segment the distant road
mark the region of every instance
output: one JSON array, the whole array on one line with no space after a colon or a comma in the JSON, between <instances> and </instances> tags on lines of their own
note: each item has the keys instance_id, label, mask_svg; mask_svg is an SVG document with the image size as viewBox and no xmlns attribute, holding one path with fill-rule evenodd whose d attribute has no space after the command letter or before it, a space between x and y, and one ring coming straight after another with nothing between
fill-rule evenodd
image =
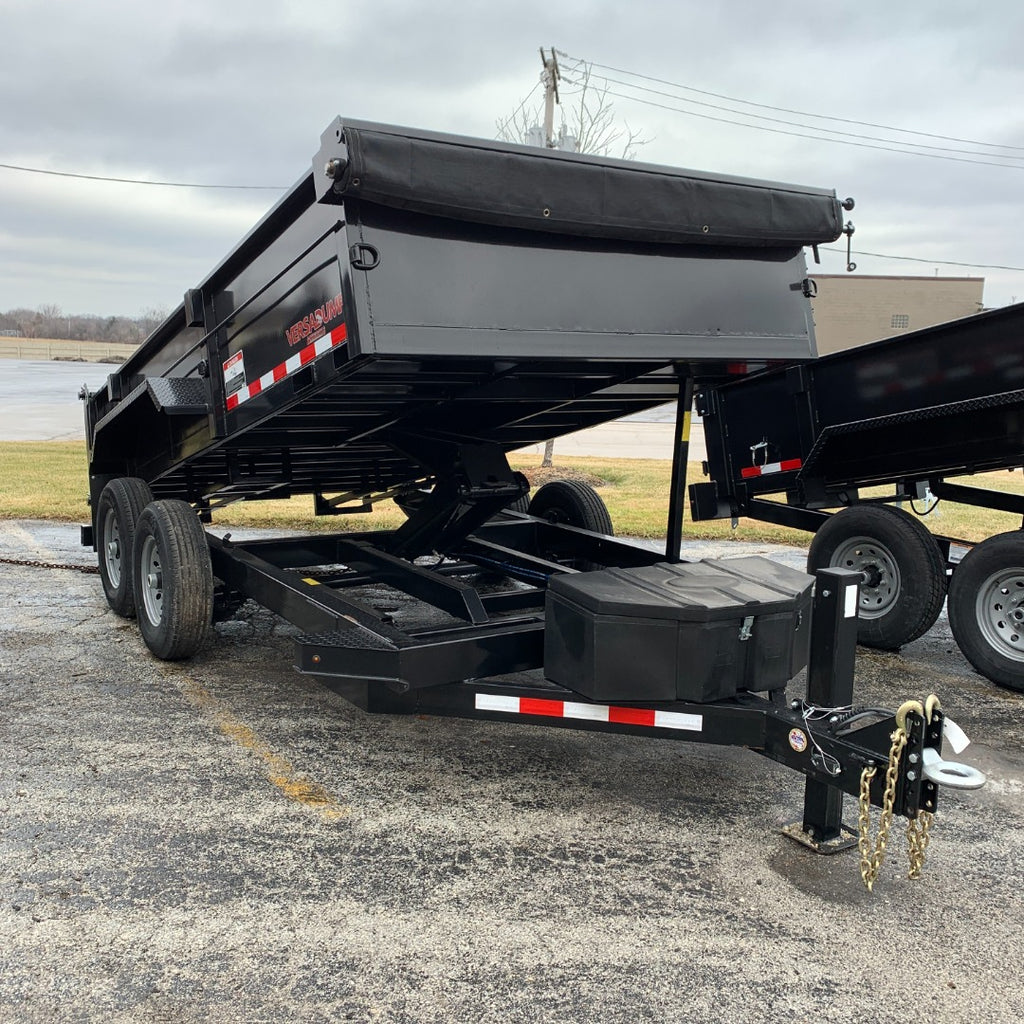
<instances>
[{"instance_id":1,"label":"distant road","mask_svg":"<svg viewBox=\"0 0 1024 1024\"><path fill-rule=\"evenodd\" d=\"M674 422L645 422L633 418L607 423L556 439L554 448L557 462L557 456L590 456L614 458L672 459ZM689 461L699 462L707 459L703 428L701 423L694 423L691 430ZM530 446L522 451L543 453L544 444Z\"/></svg>"},{"instance_id":2,"label":"distant road","mask_svg":"<svg viewBox=\"0 0 1024 1024\"><path fill-rule=\"evenodd\" d=\"M102 386L115 368L112 364L34 361L5 359L0 362L0 440L79 440L84 438L84 417L82 404L76 396L84 383L93 391ZM590 457L671 459L675 412L673 406L663 406L560 438L555 443L556 455ZM690 461L703 461L706 457L702 426L696 422L691 433ZM542 453L544 445L533 445L523 451Z\"/></svg>"},{"instance_id":3,"label":"distant road","mask_svg":"<svg viewBox=\"0 0 1024 1024\"><path fill-rule=\"evenodd\" d=\"M6 359L0 362L0 440L75 440L84 438L84 410L77 396L84 383L93 391L101 386L116 367L111 364L33 361Z\"/></svg>"}]
</instances>

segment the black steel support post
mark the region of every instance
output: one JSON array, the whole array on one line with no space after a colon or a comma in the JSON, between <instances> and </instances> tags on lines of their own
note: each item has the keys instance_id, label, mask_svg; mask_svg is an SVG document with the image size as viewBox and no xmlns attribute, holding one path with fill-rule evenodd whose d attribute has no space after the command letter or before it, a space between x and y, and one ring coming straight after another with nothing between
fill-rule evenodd
<instances>
[{"instance_id":1,"label":"black steel support post","mask_svg":"<svg viewBox=\"0 0 1024 1024\"><path fill-rule=\"evenodd\" d=\"M693 378L680 370L675 429L665 558L668 563L679 563L683 529L683 518L686 499L686 484L693 395Z\"/></svg>"},{"instance_id":2,"label":"black steel support post","mask_svg":"<svg viewBox=\"0 0 1024 1024\"><path fill-rule=\"evenodd\" d=\"M862 574L843 569L821 569L816 574L807 687L807 703L826 708L852 705L857 627L858 595ZM809 776L806 780L802 831L817 844L834 843L842 838L842 790Z\"/></svg>"}]
</instances>

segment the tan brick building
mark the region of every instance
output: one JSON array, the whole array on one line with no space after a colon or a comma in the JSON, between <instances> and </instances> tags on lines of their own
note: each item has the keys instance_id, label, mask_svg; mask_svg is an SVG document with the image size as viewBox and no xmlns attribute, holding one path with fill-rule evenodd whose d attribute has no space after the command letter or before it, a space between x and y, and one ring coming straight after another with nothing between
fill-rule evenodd
<instances>
[{"instance_id":1,"label":"tan brick building","mask_svg":"<svg viewBox=\"0 0 1024 1024\"><path fill-rule=\"evenodd\" d=\"M822 355L978 313L983 309L984 277L905 277L852 274L844 275L812 274L819 290L812 301L818 349Z\"/></svg>"}]
</instances>

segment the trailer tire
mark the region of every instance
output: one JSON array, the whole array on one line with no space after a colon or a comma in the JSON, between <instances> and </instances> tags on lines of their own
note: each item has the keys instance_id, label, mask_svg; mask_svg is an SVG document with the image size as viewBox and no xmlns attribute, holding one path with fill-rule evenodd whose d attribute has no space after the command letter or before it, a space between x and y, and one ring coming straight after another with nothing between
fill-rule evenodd
<instances>
[{"instance_id":1,"label":"trailer tire","mask_svg":"<svg viewBox=\"0 0 1024 1024\"><path fill-rule=\"evenodd\" d=\"M429 495L430 491L425 491L415 487L406 491L393 495L392 499L395 505L409 518L421 507L424 501Z\"/></svg>"},{"instance_id":2,"label":"trailer tire","mask_svg":"<svg viewBox=\"0 0 1024 1024\"><path fill-rule=\"evenodd\" d=\"M153 499L150 489L142 479L131 477L111 479L103 489L97 502L96 517L96 530L99 570L105 595L110 608L120 617L133 618L136 613L133 581L132 556L136 525L143 510Z\"/></svg>"},{"instance_id":3,"label":"trailer tire","mask_svg":"<svg viewBox=\"0 0 1024 1024\"><path fill-rule=\"evenodd\" d=\"M508 510L524 513L529 513L531 499L530 494L530 486L528 478L522 472L515 472L515 477L525 488L522 494L513 501L504 507Z\"/></svg>"},{"instance_id":4,"label":"trailer tire","mask_svg":"<svg viewBox=\"0 0 1024 1024\"><path fill-rule=\"evenodd\" d=\"M991 537L972 548L964 557L953 573L949 588L948 615L953 636L966 658L979 673L998 685L1024 693L1024 532L1014 531Z\"/></svg>"},{"instance_id":5,"label":"trailer tire","mask_svg":"<svg viewBox=\"0 0 1024 1024\"><path fill-rule=\"evenodd\" d=\"M137 525L133 559L139 626L146 645L155 656L163 660L185 659L195 653L204 641L212 621L214 588L211 560L205 532L195 512L187 502L176 500L154 501L144 509Z\"/></svg>"},{"instance_id":6,"label":"trailer tire","mask_svg":"<svg viewBox=\"0 0 1024 1024\"><path fill-rule=\"evenodd\" d=\"M546 519L551 522L573 526L609 536L613 535L613 525L606 505L594 488L584 482L569 480L554 480L540 487L529 503L527 511L533 516Z\"/></svg>"},{"instance_id":7,"label":"trailer tire","mask_svg":"<svg viewBox=\"0 0 1024 1024\"><path fill-rule=\"evenodd\" d=\"M882 505L863 505L849 508L832 515L818 530L809 548L807 567L810 574L821 568L846 568L867 573L870 578L861 585L857 641L864 646L886 650L894 650L922 636L938 618L945 597L946 581L945 562L936 540L919 521L900 509Z\"/></svg>"}]
</instances>

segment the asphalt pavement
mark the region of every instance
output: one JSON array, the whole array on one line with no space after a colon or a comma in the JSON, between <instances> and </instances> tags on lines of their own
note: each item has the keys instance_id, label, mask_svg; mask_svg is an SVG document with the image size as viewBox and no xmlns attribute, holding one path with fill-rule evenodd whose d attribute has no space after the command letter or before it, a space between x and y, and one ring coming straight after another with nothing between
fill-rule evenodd
<instances>
[{"instance_id":1,"label":"asphalt pavement","mask_svg":"<svg viewBox=\"0 0 1024 1024\"><path fill-rule=\"evenodd\" d=\"M780 825L800 817L802 778L749 751L500 723L365 714L319 683L292 671L292 627L249 603L187 663L161 663L149 656L135 625L109 612L97 577L73 571L0 564L0 1021L43 1021L748 1022L1024 1021L1021 879L1024 866L1024 699L975 675L956 650L943 617L927 635L897 654L858 652L857 701L890 707L933 691L974 741L962 757L990 775L980 792L944 792L921 881L907 880L904 830L894 827L883 875L871 895L860 884L856 855L816 856L780 834ZM72 525L0 522L0 557L92 565ZM770 555L799 561L799 548Z\"/></svg>"},{"instance_id":2,"label":"asphalt pavement","mask_svg":"<svg viewBox=\"0 0 1024 1024\"><path fill-rule=\"evenodd\" d=\"M801 816L802 778L746 750L455 719L367 715L292 667L292 627L250 602L187 663L160 663L149 655L134 624L110 613L95 574L0 563L0 1021L311 1021L480 1022L1023 1021L1021 876L1024 865L1024 696L995 688L973 672L955 648L944 615L927 635L897 654L858 652L857 701L889 707L933 691L974 741L962 757L990 775L981 792L943 794L922 881L908 881L903 829L893 830L886 867L872 895L861 886L855 853L820 858L780 834L780 826ZM99 386L109 369L87 364L15 364L0 362L0 439L81 438L80 385ZM673 419L664 409L557 441L561 454L668 457ZM0 521L0 558L94 566L71 525ZM803 549L687 541L685 558L757 553L800 567ZM690 458L703 459L699 428Z\"/></svg>"}]
</instances>

